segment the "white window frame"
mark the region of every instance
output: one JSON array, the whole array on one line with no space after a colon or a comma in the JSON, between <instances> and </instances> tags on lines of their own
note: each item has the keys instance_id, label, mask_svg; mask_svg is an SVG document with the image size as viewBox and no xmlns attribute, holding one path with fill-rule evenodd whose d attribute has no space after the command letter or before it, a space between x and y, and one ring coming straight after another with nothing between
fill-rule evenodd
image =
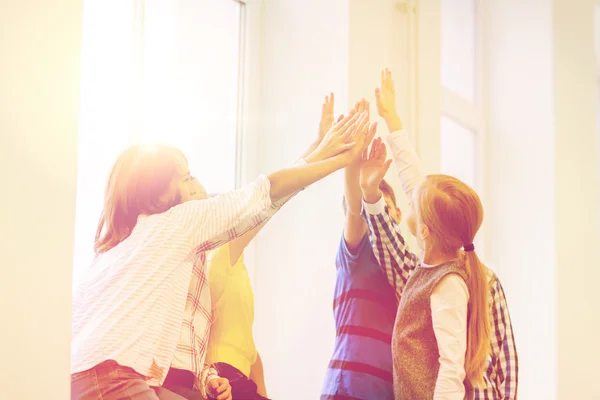
<instances>
[{"instance_id":1,"label":"white window frame","mask_svg":"<svg viewBox=\"0 0 600 400\"><path fill-rule=\"evenodd\" d=\"M485 29L486 8L485 0L474 0L475 12L475 83L474 103L443 86L441 79L441 0L419 1L416 8L417 20L416 38L417 48L415 56L417 64L416 97L417 109L415 113L416 118L417 148L427 173L439 173L441 169L441 117L445 116L473 132L475 136L475 188L485 207L487 190L486 178L487 174L486 159L488 153L487 146L486 108L485 65L486 56L484 43L486 34ZM485 250L485 229L481 229L478 235L478 253L483 254Z\"/></svg>"}]
</instances>

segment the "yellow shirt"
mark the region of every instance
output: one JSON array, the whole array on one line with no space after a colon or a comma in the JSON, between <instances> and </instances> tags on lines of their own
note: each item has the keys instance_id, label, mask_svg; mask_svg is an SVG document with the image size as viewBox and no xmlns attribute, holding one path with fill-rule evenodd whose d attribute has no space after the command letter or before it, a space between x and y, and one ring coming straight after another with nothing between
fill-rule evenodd
<instances>
[{"instance_id":1,"label":"yellow shirt","mask_svg":"<svg viewBox=\"0 0 600 400\"><path fill-rule=\"evenodd\" d=\"M225 244L210 254L208 262L208 278L212 304L213 320L207 353L207 362L211 364L217 362L222 362L230 364L249 377L251 368L258 356L253 337L254 305L253 293L249 277L242 254L234 266L230 265L229 245Z\"/></svg>"}]
</instances>

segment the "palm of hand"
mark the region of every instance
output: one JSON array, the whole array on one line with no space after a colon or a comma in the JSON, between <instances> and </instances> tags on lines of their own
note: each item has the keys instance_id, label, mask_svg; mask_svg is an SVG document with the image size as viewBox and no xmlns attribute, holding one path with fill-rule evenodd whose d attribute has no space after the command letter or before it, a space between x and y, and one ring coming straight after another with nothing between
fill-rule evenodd
<instances>
[{"instance_id":1,"label":"palm of hand","mask_svg":"<svg viewBox=\"0 0 600 400\"><path fill-rule=\"evenodd\" d=\"M363 162L361 168L360 179L361 187L369 187L378 186L382 180L385 173L384 168L384 160L373 159Z\"/></svg>"}]
</instances>

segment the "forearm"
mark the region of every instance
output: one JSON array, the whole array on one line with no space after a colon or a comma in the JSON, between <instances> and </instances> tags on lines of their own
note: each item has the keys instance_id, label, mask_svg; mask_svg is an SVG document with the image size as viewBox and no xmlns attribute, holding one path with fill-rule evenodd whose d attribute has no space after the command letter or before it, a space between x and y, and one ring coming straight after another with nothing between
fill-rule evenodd
<instances>
[{"instance_id":1,"label":"forearm","mask_svg":"<svg viewBox=\"0 0 600 400\"><path fill-rule=\"evenodd\" d=\"M345 224L344 231L344 239L349 250L354 251L359 245L367 230L366 222L362 214L362 194L359 183L360 171L360 165L353 164L345 168L345 189L344 193L346 206Z\"/></svg>"},{"instance_id":2,"label":"forearm","mask_svg":"<svg viewBox=\"0 0 600 400\"><path fill-rule=\"evenodd\" d=\"M345 198L347 210L353 214L360 214L362 210L362 193L359 182L360 176L360 164L351 164L345 168Z\"/></svg>"},{"instance_id":3,"label":"forearm","mask_svg":"<svg viewBox=\"0 0 600 400\"><path fill-rule=\"evenodd\" d=\"M230 246L230 259L231 265L235 264L247 246L262 229L271 217L285 205L290 200L299 192L297 191L284 197L273 203L269 208L262 212L255 218L256 226L239 237L231 241ZM306 157L303 157L295 162L293 166L307 165Z\"/></svg>"},{"instance_id":4,"label":"forearm","mask_svg":"<svg viewBox=\"0 0 600 400\"><path fill-rule=\"evenodd\" d=\"M412 193L425 178L422 166L407 132L399 130L394 130L385 138L389 145L402 187L405 194L410 200Z\"/></svg>"},{"instance_id":5,"label":"forearm","mask_svg":"<svg viewBox=\"0 0 600 400\"><path fill-rule=\"evenodd\" d=\"M271 201L274 202L286 196L298 191L344 167L343 159L338 156L333 157L320 161L315 161L311 160L309 155L307 159L307 164L284 169L271 174L268 176L270 183L270 193Z\"/></svg>"},{"instance_id":6,"label":"forearm","mask_svg":"<svg viewBox=\"0 0 600 400\"><path fill-rule=\"evenodd\" d=\"M373 204L365 200L364 209L368 226L370 240L372 244L373 252L380 266L385 273L389 283L394 289L398 298L400 297L409 278L416 266L417 262L417 258L409 249L401 234L399 226L391 216L385 205L385 201L381 198Z\"/></svg>"}]
</instances>

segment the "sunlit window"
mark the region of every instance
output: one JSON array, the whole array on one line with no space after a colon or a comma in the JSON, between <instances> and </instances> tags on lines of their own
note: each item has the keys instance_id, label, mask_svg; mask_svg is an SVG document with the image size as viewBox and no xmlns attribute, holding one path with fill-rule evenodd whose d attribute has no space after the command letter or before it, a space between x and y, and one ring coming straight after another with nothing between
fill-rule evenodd
<instances>
[{"instance_id":1,"label":"sunlit window","mask_svg":"<svg viewBox=\"0 0 600 400\"><path fill-rule=\"evenodd\" d=\"M442 0L441 21L442 36L441 41L442 52L441 57L441 68L442 84L449 89L468 100L474 103L476 80L475 70L476 64L476 29L475 0Z\"/></svg>"},{"instance_id":2,"label":"sunlit window","mask_svg":"<svg viewBox=\"0 0 600 400\"><path fill-rule=\"evenodd\" d=\"M104 188L110 168L120 152L131 144L156 142L172 144L182 149L188 158L191 170L211 193L233 189L235 185L238 119L240 48L242 3L232 0L84 0L81 81L81 94L75 251L74 258L74 285L93 257L93 241L103 202Z\"/></svg>"}]
</instances>

